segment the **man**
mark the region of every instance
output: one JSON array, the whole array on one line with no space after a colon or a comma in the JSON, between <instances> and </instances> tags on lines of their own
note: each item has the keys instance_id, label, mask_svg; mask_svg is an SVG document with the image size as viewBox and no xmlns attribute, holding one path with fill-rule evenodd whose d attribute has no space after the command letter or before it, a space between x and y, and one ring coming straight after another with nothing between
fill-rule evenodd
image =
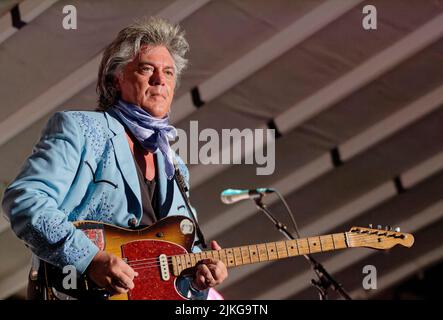
<instances>
[{"instance_id":1,"label":"man","mask_svg":"<svg viewBox=\"0 0 443 320\"><path fill-rule=\"evenodd\" d=\"M14 231L38 257L59 267L72 264L80 274L86 273L93 282L115 294L125 293L134 288L134 279L139 274L121 259L97 248L82 232L74 227L72 221L89 220L101 221L124 227L133 227L152 224L158 219L171 215L191 215L174 177L176 161L187 181L188 172L183 162L170 148L169 139L174 138L176 134L175 128L169 125L169 113L178 79L187 62L184 57L189 47L180 28L158 18L152 18L134 24L122 30L104 52L100 67L97 88L99 95L99 112L58 112L50 119L32 155L28 158L16 180L5 191L3 207ZM177 283L178 290L185 296L195 299L206 299L208 289L221 283L227 276L226 266L220 260L206 259L197 265L191 277L180 277ZM210 246L216 250L221 249L214 240Z\"/></svg>"}]
</instances>

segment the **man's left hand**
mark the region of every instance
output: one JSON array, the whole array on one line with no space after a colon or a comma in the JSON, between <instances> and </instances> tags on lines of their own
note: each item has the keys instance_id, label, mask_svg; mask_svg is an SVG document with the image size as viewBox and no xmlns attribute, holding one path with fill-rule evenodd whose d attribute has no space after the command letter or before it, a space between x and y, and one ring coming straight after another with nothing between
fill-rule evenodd
<instances>
[{"instance_id":1,"label":"man's left hand","mask_svg":"<svg viewBox=\"0 0 443 320\"><path fill-rule=\"evenodd\" d=\"M215 259L208 258L200 261L198 263L195 267L195 271L194 278L192 282L193 287L199 290L204 290L209 288L214 287L223 282L228 276L226 265L222 261ZM211 243L211 248L214 250L220 250L222 249L214 239Z\"/></svg>"}]
</instances>

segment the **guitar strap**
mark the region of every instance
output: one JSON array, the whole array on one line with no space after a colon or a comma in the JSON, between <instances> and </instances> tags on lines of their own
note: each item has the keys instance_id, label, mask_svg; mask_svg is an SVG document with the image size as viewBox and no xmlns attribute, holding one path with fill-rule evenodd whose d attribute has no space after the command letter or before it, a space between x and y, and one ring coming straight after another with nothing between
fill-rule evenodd
<instances>
[{"instance_id":1,"label":"guitar strap","mask_svg":"<svg viewBox=\"0 0 443 320\"><path fill-rule=\"evenodd\" d=\"M198 222L194 213L191 207L189 199L186 193L190 190L187 186L184 178L180 171L177 163L175 158L173 159L175 171L174 178L177 183L178 187L186 205L188 211L193 220L196 227L197 236L199 240L195 242L196 245L200 244L204 247L202 248L207 248L207 245L204 237Z\"/></svg>"}]
</instances>

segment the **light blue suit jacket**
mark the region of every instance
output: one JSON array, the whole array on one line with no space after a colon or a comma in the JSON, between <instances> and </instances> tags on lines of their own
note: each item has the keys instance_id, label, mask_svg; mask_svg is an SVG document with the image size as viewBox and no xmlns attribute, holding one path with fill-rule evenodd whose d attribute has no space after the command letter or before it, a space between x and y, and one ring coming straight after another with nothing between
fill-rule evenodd
<instances>
[{"instance_id":1,"label":"light blue suit jacket","mask_svg":"<svg viewBox=\"0 0 443 320\"><path fill-rule=\"evenodd\" d=\"M142 210L140 187L134 161L123 126L107 112L64 111L54 114L43 131L41 139L35 146L32 154L26 161L16 180L11 183L4 193L3 209L14 231L31 249L37 256L57 266L74 265L79 273L83 273L99 249L80 231L73 226L72 221L87 220L101 221L128 228L131 218L141 222ZM189 216L184 200L175 181L167 179L164 168L164 159L160 151L156 153L159 191L158 204L160 218L172 215L182 215ZM179 167L188 184L188 171L182 160L176 156ZM200 251L197 247L193 251Z\"/></svg>"}]
</instances>

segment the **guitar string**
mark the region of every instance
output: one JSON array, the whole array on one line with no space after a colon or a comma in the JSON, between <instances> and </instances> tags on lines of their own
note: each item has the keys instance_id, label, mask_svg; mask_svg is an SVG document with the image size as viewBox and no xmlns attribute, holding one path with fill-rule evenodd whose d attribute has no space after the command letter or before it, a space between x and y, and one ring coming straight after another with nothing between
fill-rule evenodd
<instances>
[{"instance_id":1,"label":"guitar string","mask_svg":"<svg viewBox=\"0 0 443 320\"><path fill-rule=\"evenodd\" d=\"M146 269L157 268L161 266L160 263L146 263L145 265L141 265L133 267L134 270L141 270ZM172 262L169 262L168 265L171 269L171 266L173 269L173 265ZM366 242L362 242L363 245ZM186 267L188 267L187 264ZM261 261L256 261L259 262Z\"/></svg>"},{"instance_id":2,"label":"guitar string","mask_svg":"<svg viewBox=\"0 0 443 320\"><path fill-rule=\"evenodd\" d=\"M160 266L159 259L157 258L150 258L146 259L142 259L131 261L128 264L134 268L138 268L148 266L153 266L155 267ZM354 240L354 245L359 244L359 245L368 243L368 241L364 241L369 237L366 235L351 235L353 242ZM175 257L179 257L183 255L195 255L195 253L189 253L187 254L177 255L171 256L167 256L167 258L168 264L172 262L172 258ZM206 251L208 252L221 251L219 250L214 250L212 251ZM323 243L328 243L324 241L323 241ZM333 241L329 241L330 244ZM206 259L208 258L204 258L202 259Z\"/></svg>"},{"instance_id":3,"label":"guitar string","mask_svg":"<svg viewBox=\"0 0 443 320\"><path fill-rule=\"evenodd\" d=\"M177 255L171 256L167 256L167 259L172 259L172 257L178 257L184 255L195 255L200 254L200 255L204 254L206 255L211 252L214 252L224 250L229 250L227 249L222 249L220 250L214 250L206 251L202 253L188 253ZM157 258L151 258L134 260L130 262L130 264L135 265L140 265L146 262L152 261L153 262L158 260L158 256ZM361 241L361 238L368 238L368 236L366 235L351 235L351 240L356 241ZM332 241L321 241L324 243L332 243ZM240 247L237 247L233 248L229 248L232 250L236 248L242 248ZM203 259L207 259L209 257L202 257ZM366 241L367 242L362 242L364 243L368 242Z\"/></svg>"}]
</instances>

